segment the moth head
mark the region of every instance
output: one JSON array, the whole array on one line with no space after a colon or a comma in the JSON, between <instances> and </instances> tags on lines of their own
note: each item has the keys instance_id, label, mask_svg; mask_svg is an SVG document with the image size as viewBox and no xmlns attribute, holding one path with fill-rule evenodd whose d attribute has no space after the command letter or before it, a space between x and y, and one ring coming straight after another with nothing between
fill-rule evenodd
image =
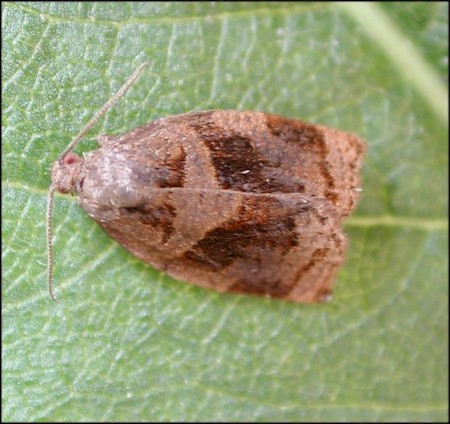
<instances>
[{"instance_id":1,"label":"moth head","mask_svg":"<svg viewBox=\"0 0 450 424\"><path fill-rule=\"evenodd\" d=\"M52 184L55 191L66 194L67 193L77 193L82 173L82 166L84 161L79 156L72 152L71 151L57 161L53 163L52 170Z\"/></svg>"}]
</instances>

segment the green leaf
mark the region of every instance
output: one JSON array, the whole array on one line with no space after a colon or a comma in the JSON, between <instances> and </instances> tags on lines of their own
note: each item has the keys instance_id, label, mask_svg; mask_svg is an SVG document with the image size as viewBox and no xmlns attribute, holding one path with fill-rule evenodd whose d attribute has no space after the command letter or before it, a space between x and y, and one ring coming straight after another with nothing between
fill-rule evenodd
<instances>
[{"instance_id":1,"label":"green leaf","mask_svg":"<svg viewBox=\"0 0 450 424\"><path fill-rule=\"evenodd\" d=\"M446 3L294 3L2 2L2 203L2 319L2 420L9 421L442 421L448 420L448 182L448 127L446 111L448 64L448 7ZM368 141L363 198L355 215L344 223L350 240L346 263L338 276L333 302L323 305L300 305L249 296L222 295L181 283L141 263L105 235L68 196L56 196L54 216L55 282L59 303L54 304L47 295L45 221L46 193L50 180L49 167L84 124L140 63L149 60L151 65L123 99L90 134L77 151L94 150L96 134L123 132L159 117L195 110L218 108L258 110L299 118L357 133Z\"/></svg>"}]
</instances>

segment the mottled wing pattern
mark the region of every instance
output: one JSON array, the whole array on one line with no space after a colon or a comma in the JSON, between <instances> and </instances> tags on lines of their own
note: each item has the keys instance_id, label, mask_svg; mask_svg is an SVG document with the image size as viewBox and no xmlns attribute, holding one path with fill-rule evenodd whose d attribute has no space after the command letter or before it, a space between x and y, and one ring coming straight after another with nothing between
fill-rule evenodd
<instances>
[{"instance_id":1,"label":"mottled wing pattern","mask_svg":"<svg viewBox=\"0 0 450 424\"><path fill-rule=\"evenodd\" d=\"M341 218L350 214L357 201L359 182L359 172L365 145L355 136L323 127L263 113L231 111L206 111L164 118L120 136L102 138L102 147L86 156L85 178L82 192L78 193L80 203L95 220L114 238L137 257L177 278L222 292L230 291L271 296L299 302L315 302L329 299L334 277L343 260L346 243L341 227ZM99 168L98 163L106 163L109 170ZM113 178L115 171L122 179Z\"/></svg>"}]
</instances>

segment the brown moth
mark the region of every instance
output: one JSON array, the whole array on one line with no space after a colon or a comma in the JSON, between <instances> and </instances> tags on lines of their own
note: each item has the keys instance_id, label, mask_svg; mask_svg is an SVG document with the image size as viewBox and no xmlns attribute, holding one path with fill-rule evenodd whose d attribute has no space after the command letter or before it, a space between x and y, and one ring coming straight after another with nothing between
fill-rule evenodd
<instances>
[{"instance_id":1,"label":"brown moth","mask_svg":"<svg viewBox=\"0 0 450 424\"><path fill-rule=\"evenodd\" d=\"M121 135L98 137L100 149L78 156L71 151L74 146L110 107L124 94L147 64L142 64L122 88L93 118L53 165L48 212L49 285L51 297L55 299L52 288L52 252L51 217L53 191L75 194L81 207L114 239L139 259L178 279L221 292L235 292L268 296L298 302L319 302L329 300L335 276L344 258L346 240L340 222L351 213L357 202L360 189L359 174L366 145L357 137L338 130L265 113L228 110L213 110L189 113L163 118Z\"/></svg>"}]
</instances>

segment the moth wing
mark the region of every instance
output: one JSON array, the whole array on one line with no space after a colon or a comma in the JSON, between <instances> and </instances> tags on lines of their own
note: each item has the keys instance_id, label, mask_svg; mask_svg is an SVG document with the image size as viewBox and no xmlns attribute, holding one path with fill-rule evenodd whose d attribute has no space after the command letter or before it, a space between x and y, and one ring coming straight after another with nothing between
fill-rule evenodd
<instances>
[{"instance_id":1,"label":"moth wing","mask_svg":"<svg viewBox=\"0 0 450 424\"><path fill-rule=\"evenodd\" d=\"M341 227L341 219L353 210L358 196L359 174L364 148L362 141L347 133L282 117L255 112L228 111L198 112L163 118L122 135L101 138L102 147L86 156L85 177L79 199L81 206L115 239L137 257L179 279L222 292L232 291L278 297L300 302L313 302L327 299L330 294L334 277L343 260L346 242Z\"/></svg>"},{"instance_id":2,"label":"moth wing","mask_svg":"<svg viewBox=\"0 0 450 424\"><path fill-rule=\"evenodd\" d=\"M144 144L164 155L170 155L172 149L178 157L180 148L186 153L186 171L195 170L193 174L187 176L187 180L195 180L201 176L195 183L199 185L214 179L219 188L248 192L283 193L297 193L324 198L329 201L342 216L348 216L354 208L359 196L360 181L359 174L365 150L365 143L354 135L339 130L267 113L229 110L207 110L166 117L147 124L121 135L100 137L99 141L103 145L125 144L134 145L139 152Z\"/></svg>"},{"instance_id":3,"label":"moth wing","mask_svg":"<svg viewBox=\"0 0 450 424\"><path fill-rule=\"evenodd\" d=\"M282 298L298 302L314 302L326 300L330 294L334 277L343 260L346 241L340 228L339 215L327 201L315 200L296 194L286 194L272 195L232 192L224 190L207 190L165 189L149 203L130 208L115 209L116 218L98 221L108 234L115 239L138 258L178 279L221 292L238 292Z\"/></svg>"}]
</instances>

